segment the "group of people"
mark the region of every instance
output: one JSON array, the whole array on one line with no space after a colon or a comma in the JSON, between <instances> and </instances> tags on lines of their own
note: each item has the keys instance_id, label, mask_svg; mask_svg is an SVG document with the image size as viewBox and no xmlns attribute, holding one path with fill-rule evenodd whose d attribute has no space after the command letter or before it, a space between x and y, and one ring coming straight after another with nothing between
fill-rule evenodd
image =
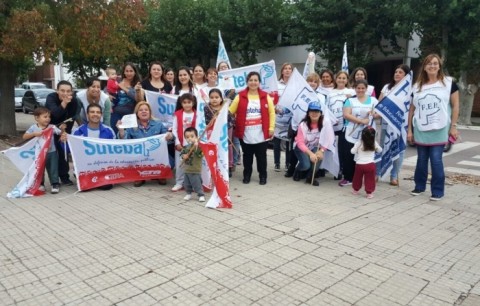
<instances>
[{"instance_id":1,"label":"group of people","mask_svg":"<svg viewBox=\"0 0 480 306\"><path fill-rule=\"evenodd\" d=\"M364 183L367 198L372 198L379 175L374 158L382 149L386 131L385 123L376 128L375 121L381 116L374 111L377 104L411 71L407 65L398 65L390 83L384 86L377 101L374 87L368 84L367 71L363 68L356 68L351 75L342 70L335 74L329 69L307 75L306 81L317 94L318 100L310 103L303 120L297 122L291 110L278 106L278 100L261 89L261 75L251 71L246 78L246 89L236 94L234 89L226 87L218 77L218 71L230 69L226 62L221 62L217 67L206 70L200 65L179 68L176 72L166 70L160 62L151 62L146 79L142 80L135 65L129 62L124 66L119 80L114 69L108 69L107 93L101 90L99 80L94 78L87 80L87 89L73 97L71 84L65 81L58 82L57 91L47 97L46 108L38 108L34 114L37 123L25 133L25 138L39 136L38 132L52 124L56 126L63 123L64 133L72 133L73 118L79 125L74 134L89 137L129 139L165 134L168 141L172 168L175 168L175 183L171 191L187 190L186 200L191 199L192 192L197 192L200 201L206 201L201 187L199 160L203 157L198 150L198 132L195 128L197 96L206 101L205 114L208 132L223 104L229 102L229 168L231 176L237 164L243 163L243 184L250 184L252 177L255 158L259 185L267 185L267 143L272 140L274 147L274 171L281 171L281 144L285 141L285 177L292 177L295 182L305 178L305 182L318 187L318 178L325 176L325 170L320 168L326 151L331 149L332 138L321 137L322 130L330 128L337 139L340 172L333 174L341 187L352 185L353 193L358 194ZM435 54L425 57L414 86L408 117L408 140L417 144L418 159L415 175L415 189L410 193L417 196L425 191L429 159L432 167L431 201L444 197L444 174L442 160L442 149L449 136L457 138L456 124L458 116L458 89L452 79L443 74L441 58ZM59 158L65 138L57 128L49 154L58 158L47 158L47 169L52 187L52 193L58 192L60 184L71 185L68 162L63 158ZM145 90L178 95L172 129L168 130L164 123L153 118L151 107L145 100ZM293 65L286 63L281 66L278 95L282 95L293 72ZM390 176L390 184L396 187L404 153L395 161ZM121 119L126 114L136 114L138 127L123 129ZM133 185L140 188L146 181L136 181ZM159 180L160 185L168 184L165 180Z\"/></svg>"}]
</instances>

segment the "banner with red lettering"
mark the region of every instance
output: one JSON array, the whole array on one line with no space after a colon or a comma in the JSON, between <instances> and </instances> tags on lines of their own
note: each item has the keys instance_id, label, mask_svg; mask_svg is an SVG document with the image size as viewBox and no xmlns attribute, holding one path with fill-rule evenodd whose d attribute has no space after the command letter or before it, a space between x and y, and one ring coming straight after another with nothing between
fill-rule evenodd
<instances>
[{"instance_id":1,"label":"banner with red lettering","mask_svg":"<svg viewBox=\"0 0 480 306\"><path fill-rule=\"evenodd\" d=\"M40 186L45 172L46 156L52 141L53 128L47 128L42 133L42 137L35 137L22 146L11 148L5 151L2 151L10 160L24 175L18 184L13 188L11 192L7 193L7 197L12 198L17 198L35 196L44 194L44 192L38 190Z\"/></svg>"},{"instance_id":2,"label":"banner with red lettering","mask_svg":"<svg viewBox=\"0 0 480 306\"><path fill-rule=\"evenodd\" d=\"M71 152L79 191L86 190L109 184L115 184L140 180L161 179L172 178L172 171L169 164L169 160L167 142L164 135L159 135L138 139L104 139L83 137L79 137L72 135L68 135L68 141Z\"/></svg>"},{"instance_id":3,"label":"banner with red lettering","mask_svg":"<svg viewBox=\"0 0 480 306\"><path fill-rule=\"evenodd\" d=\"M212 177L214 188L212 195L206 205L209 208L231 208L232 204L229 192L228 158L228 127L227 122L228 108L228 104L225 103L215 121L213 130L208 143L199 143L204 153L206 161L209 167Z\"/></svg>"}]
</instances>

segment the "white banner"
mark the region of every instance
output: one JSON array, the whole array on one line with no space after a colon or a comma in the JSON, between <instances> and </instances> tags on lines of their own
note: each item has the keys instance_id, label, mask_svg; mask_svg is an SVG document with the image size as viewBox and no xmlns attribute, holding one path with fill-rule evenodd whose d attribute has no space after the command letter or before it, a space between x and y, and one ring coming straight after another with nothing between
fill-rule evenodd
<instances>
[{"instance_id":1,"label":"white banner","mask_svg":"<svg viewBox=\"0 0 480 306\"><path fill-rule=\"evenodd\" d=\"M196 124L195 128L197 129L199 137L202 137L198 140L206 142L207 140L206 124L205 113L205 107L207 107L207 102L203 98L199 91L196 95L197 101L196 120ZM210 170L204 157L202 160L202 170L201 172L202 184L205 191L210 192L213 187Z\"/></svg>"},{"instance_id":2,"label":"white banner","mask_svg":"<svg viewBox=\"0 0 480 306\"><path fill-rule=\"evenodd\" d=\"M275 66L275 62L272 60L267 62L243 67L224 71L218 71L219 79L226 79L231 80L231 85L233 85L233 89L238 92L246 88L247 84L247 76L249 72L255 71L259 73L261 77L261 81L260 88L265 91L269 93L274 93L278 92L277 79ZM226 89L230 89L227 86Z\"/></svg>"},{"instance_id":3,"label":"white banner","mask_svg":"<svg viewBox=\"0 0 480 306\"><path fill-rule=\"evenodd\" d=\"M79 190L85 190L94 188L109 184L113 184L141 180L172 178L172 171L169 164L169 160L167 142L164 135L159 135L138 139L105 139L82 137L72 135L68 135L68 141L72 157Z\"/></svg>"},{"instance_id":4,"label":"white banner","mask_svg":"<svg viewBox=\"0 0 480 306\"><path fill-rule=\"evenodd\" d=\"M173 124L173 120L176 104L178 97L177 95L165 94L157 92L149 91L145 90L146 101L150 104L152 111L152 116L160 121L164 124L167 129L171 129Z\"/></svg>"}]
</instances>

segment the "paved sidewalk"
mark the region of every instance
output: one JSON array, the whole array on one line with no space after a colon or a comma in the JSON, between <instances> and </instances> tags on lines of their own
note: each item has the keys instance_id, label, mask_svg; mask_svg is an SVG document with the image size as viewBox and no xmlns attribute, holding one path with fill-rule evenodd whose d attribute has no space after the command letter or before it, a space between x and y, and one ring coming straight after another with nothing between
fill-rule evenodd
<instances>
[{"instance_id":1,"label":"paved sidewalk","mask_svg":"<svg viewBox=\"0 0 480 306\"><path fill-rule=\"evenodd\" d=\"M234 207L230 210L213 210L205 208L195 200L183 201L183 192L175 193L151 181L137 189L130 184L116 185L112 191L93 191L74 194L76 187L62 187L60 194L23 199L6 199L5 194L20 178L20 174L7 160L2 160L0 182L0 305L299 305L480 305L480 187L456 185L446 187L446 197L440 202L429 202L429 193L415 197L409 195L414 183L402 180L399 188L380 183L373 199L352 195L349 187L340 188L331 177L321 179L319 188L285 179L270 166L268 185L260 186L255 175L249 185L242 184L239 171L232 180L231 191ZM412 173L407 170L402 175L407 178Z\"/></svg>"}]
</instances>

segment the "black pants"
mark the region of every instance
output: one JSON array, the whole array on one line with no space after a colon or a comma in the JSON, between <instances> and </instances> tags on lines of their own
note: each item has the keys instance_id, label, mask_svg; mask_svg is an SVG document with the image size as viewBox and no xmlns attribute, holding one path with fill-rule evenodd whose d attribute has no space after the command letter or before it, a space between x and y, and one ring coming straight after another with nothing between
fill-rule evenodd
<instances>
[{"instance_id":1,"label":"black pants","mask_svg":"<svg viewBox=\"0 0 480 306\"><path fill-rule=\"evenodd\" d=\"M65 158L65 146L66 144L60 141L60 137L58 135L54 135L54 138L56 149L58 153L58 175L62 183L69 180L69 168L68 157L66 161Z\"/></svg>"},{"instance_id":2,"label":"black pants","mask_svg":"<svg viewBox=\"0 0 480 306\"><path fill-rule=\"evenodd\" d=\"M339 134L338 144L339 158L343 173L343 178L348 181L352 182L354 174L356 164L354 160L354 154L351 153L351 149L353 148L354 144L349 142L345 139L345 132Z\"/></svg>"},{"instance_id":3,"label":"black pants","mask_svg":"<svg viewBox=\"0 0 480 306\"><path fill-rule=\"evenodd\" d=\"M243 153L243 164L244 168L243 173L244 178L250 179L252 174L253 157L255 156L257 164L257 169L260 178L267 178L267 151L268 143L264 142L256 144L247 144L241 139L240 141Z\"/></svg>"}]
</instances>

